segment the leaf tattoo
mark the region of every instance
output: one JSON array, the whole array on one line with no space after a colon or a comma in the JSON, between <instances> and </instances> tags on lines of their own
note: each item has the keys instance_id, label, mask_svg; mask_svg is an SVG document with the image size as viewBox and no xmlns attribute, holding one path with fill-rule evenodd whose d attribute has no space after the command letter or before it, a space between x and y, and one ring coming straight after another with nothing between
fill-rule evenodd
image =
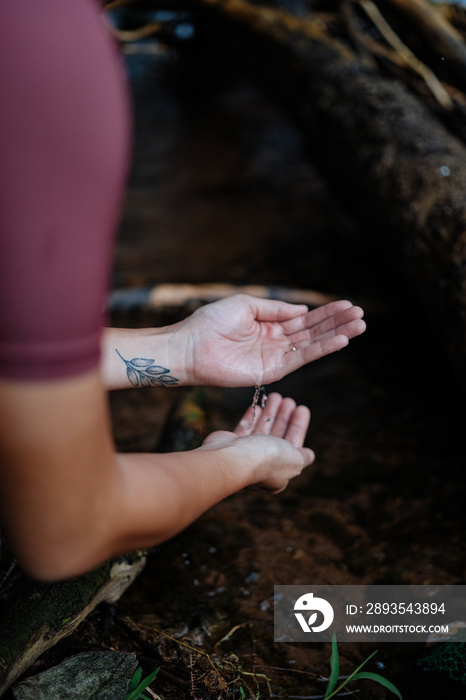
<instances>
[{"instance_id":1,"label":"leaf tattoo","mask_svg":"<svg viewBox=\"0 0 466 700\"><path fill-rule=\"evenodd\" d=\"M179 379L174 377L169 374L169 369L154 364L154 359L138 358L134 358L128 361L120 353L116 348L117 355L122 359L126 366L127 375L130 382L133 386L141 386L145 387L158 386L166 386L178 384Z\"/></svg>"}]
</instances>

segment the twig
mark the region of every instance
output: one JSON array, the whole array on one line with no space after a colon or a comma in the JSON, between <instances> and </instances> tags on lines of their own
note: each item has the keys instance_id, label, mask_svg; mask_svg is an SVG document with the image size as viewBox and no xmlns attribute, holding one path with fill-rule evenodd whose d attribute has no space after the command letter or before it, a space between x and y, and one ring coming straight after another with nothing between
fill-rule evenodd
<instances>
[{"instance_id":1,"label":"twig","mask_svg":"<svg viewBox=\"0 0 466 700\"><path fill-rule=\"evenodd\" d=\"M251 626L251 622L245 622L247 623L242 623L234 626L230 631L214 644L214 652L218 655L217 647L223 642L229 640L237 630L245 627L246 626Z\"/></svg>"},{"instance_id":2,"label":"twig","mask_svg":"<svg viewBox=\"0 0 466 700\"><path fill-rule=\"evenodd\" d=\"M207 284L161 284L151 288L134 288L114 290L109 296L108 305L110 311L127 311L135 309L152 309L160 311L171 308L178 308L194 303L200 304L214 301L240 293L262 298L275 299L295 303L304 303L311 307L316 307L341 298L341 296L310 290L258 285L247 285L241 286L219 283ZM373 303L369 302L376 309L381 309L382 305L377 302Z\"/></svg>"},{"instance_id":3,"label":"twig","mask_svg":"<svg viewBox=\"0 0 466 700\"><path fill-rule=\"evenodd\" d=\"M106 1L104 7L105 11L110 11L118 8L136 3L139 0L111 0L107 2Z\"/></svg>"},{"instance_id":4,"label":"twig","mask_svg":"<svg viewBox=\"0 0 466 700\"><path fill-rule=\"evenodd\" d=\"M358 3L363 9L385 39L405 62L410 67L421 76L430 90L441 106L445 109L451 111L454 107L454 103L447 92L433 72L410 50L393 30L372 1L373 0L358 0Z\"/></svg>"},{"instance_id":5,"label":"twig","mask_svg":"<svg viewBox=\"0 0 466 700\"><path fill-rule=\"evenodd\" d=\"M111 25L110 27L113 34L120 42L134 42L160 32L164 25L160 22L152 22L134 30L120 30Z\"/></svg>"},{"instance_id":6,"label":"twig","mask_svg":"<svg viewBox=\"0 0 466 700\"><path fill-rule=\"evenodd\" d=\"M193 657L191 653L190 655L190 661L189 665L190 677L190 691L192 700L196 700L195 694L194 683L193 662Z\"/></svg>"},{"instance_id":7,"label":"twig","mask_svg":"<svg viewBox=\"0 0 466 700\"><path fill-rule=\"evenodd\" d=\"M130 620L131 624L132 625L143 630L146 629L156 633L174 642L179 645L184 647L197 654L205 656L208 660L213 669L217 672L219 672L215 665L208 653L195 648L190 645L175 638L161 631L154 627L141 624Z\"/></svg>"},{"instance_id":8,"label":"twig","mask_svg":"<svg viewBox=\"0 0 466 700\"><path fill-rule=\"evenodd\" d=\"M359 58L367 65L372 68L376 68L377 64L368 45L367 39L358 28L354 11L354 3L350 0L343 0L341 4L341 13L345 23L348 35Z\"/></svg>"},{"instance_id":9,"label":"twig","mask_svg":"<svg viewBox=\"0 0 466 700\"><path fill-rule=\"evenodd\" d=\"M129 618L125 620L130 623L131 626L142 630L147 629L160 635L179 645L184 647L195 653L206 657L215 672L218 674L219 670L208 653L198 649L169 635L154 627L135 622ZM236 667L231 661L225 660L221 663L227 663L236 674L253 677L257 685L257 679L259 678L265 681L269 694L273 693L272 692L270 684L270 680L265 674L245 671L243 669ZM239 625L232 629L235 630L244 625Z\"/></svg>"},{"instance_id":10,"label":"twig","mask_svg":"<svg viewBox=\"0 0 466 700\"><path fill-rule=\"evenodd\" d=\"M320 679L318 674L314 672L305 671L298 669L271 666L269 665L259 665L255 664L253 668L261 668L266 669L275 670L306 675L310 676L317 679ZM322 680L328 680L328 678L322 677Z\"/></svg>"},{"instance_id":11,"label":"twig","mask_svg":"<svg viewBox=\"0 0 466 700\"><path fill-rule=\"evenodd\" d=\"M441 12L439 8L432 3L424 0L387 0L391 5L399 10L406 16L415 21L417 26L422 30L426 37L430 37L430 43L435 46L448 50L454 50L465 56L466 52L466 48L461 33L452 25L447 16L446 12Z\"/></svg>"}]
</instances>

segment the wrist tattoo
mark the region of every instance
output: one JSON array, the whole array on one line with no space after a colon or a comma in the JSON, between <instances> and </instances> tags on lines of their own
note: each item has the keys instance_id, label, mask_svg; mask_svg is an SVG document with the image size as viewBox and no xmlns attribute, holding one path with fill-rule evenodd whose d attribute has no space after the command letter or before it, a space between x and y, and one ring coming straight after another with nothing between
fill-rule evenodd
<instances>
[{"instance_id":1,"label":"wrist tattoo","mask_svg":"<svg viewBox=\"0 0 466 700\"><path fill-rule=\"evenodd\" d=\"M116 348L116 352L126 365L126 370L129 381L134 386L141 386L145 387L174 385L178 383L179 379L169 374L169 369L154 364L155 360L137 357L127 361Z\"/></svg>"}]
</instances>

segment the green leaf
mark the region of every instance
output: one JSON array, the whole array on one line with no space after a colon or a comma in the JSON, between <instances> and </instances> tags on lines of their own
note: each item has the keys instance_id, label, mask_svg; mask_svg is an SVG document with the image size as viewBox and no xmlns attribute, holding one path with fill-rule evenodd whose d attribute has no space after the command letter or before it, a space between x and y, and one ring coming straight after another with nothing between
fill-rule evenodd
<instances>
[{"instance_id":1,"label":"green leaf","mask_svg":"<svg viewBox=\"0 0 466 700\"><path fill-rule=\"evenodd\" d=\"M128 693L125 700L137 700L141 697L143 692L150 684L154 679L160 670L159 666L155 671L142 680L139 684L133 691Z\"/></svg>"},{"instance_id":2,"label":"green leaf","mask_svg":"<svg viewBox=\"0 0 466 700\"><path fill-rule=\"evenodd\" d=\"M339 672L339 655L336 637L335 632L332 637L332 650L330 663L331 667L331 672L328 685L326 691L324 698L328 698L328 697L336 685L338 680Z\"/></svg>"},{"instance_id":3,"label":"green leaf","mask_svg":"<svg viewBox=\"0 0 466 700\"><path fill-rule=\"evenodd\" d=\"M327 700L328 699L337 695L339 691L343 689L358 673L363 666L376 654L378 650L375 650L356 668L354 672L350 675L334 690L330 694L326 695Z\"/></svg>"},{"instance_id":4,"label":"green leaf","mask_svg":"<svg viewBox=\"0 0 466 700\"><path fill-rule=\"evenodd\" d=\"M372 680L380 684L389 690L397 696L401 700L402 700L401 694L397 688L389 681L383 677L376 673L366 672L361 672L353 676L352 680L367 679Z\"/></svg>"},{"instance_id":5,"label":"green leaf","mask_svg":"<svg viewBox=\"0 0 466 700\"><path fill-rule=\"evenodd\" d=\"M142 668L138 667L135 672L132 678L128 687L128 692L132 691L136 688L140 681L142 673Z\"/></svg>"}]
</instances>

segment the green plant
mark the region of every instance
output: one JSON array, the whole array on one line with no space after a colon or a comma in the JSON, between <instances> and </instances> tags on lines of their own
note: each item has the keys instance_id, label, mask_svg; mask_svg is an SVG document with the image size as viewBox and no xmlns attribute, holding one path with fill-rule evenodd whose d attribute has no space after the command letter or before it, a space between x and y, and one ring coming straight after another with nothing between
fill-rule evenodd
<instances>
[{"instance_id":1,"label":"green plant","mask_svg":"<svg viewBox=\"0 0 466 700\"><path fill-rule=\"evenodd\" d=\"M246 700L246 696L247 697L243 687L241 687L239 688L241 699L242 700ZM255 696L255 700L259 700L260 696L260 692L258 691L257 691Z\"/></svg>"},{"instance_id":2,"label":"green plant","mask_svg":"<svg viewBox=\"0 0 466 700\"><path fill-rule=\"evenodd\" d=\"M379 674L370 672L360 672L360 670L377 652L377 650L368 656L363 663L358 666L352 674L351 674L336 688L339 676L339 653L335 633L332 638L331 671L329 681L324 698L326 700L333 697L345 687L350 681L366 679L375 681L389 690L402 700L401 692L390 682Z\"/></svg>"},{"instance_id":3,"label":"green plant","mask_svg":"<svg viewBox=\"0 0 466 700\"><path fill-rule=\"evenodd\" d=\"M133 676L128 687L128 691L125 700L151 700L142 692L147 688L157 675L161 667L158 668L141 681L142 669L138 667Z\"/></svg>"}]
</instances>

